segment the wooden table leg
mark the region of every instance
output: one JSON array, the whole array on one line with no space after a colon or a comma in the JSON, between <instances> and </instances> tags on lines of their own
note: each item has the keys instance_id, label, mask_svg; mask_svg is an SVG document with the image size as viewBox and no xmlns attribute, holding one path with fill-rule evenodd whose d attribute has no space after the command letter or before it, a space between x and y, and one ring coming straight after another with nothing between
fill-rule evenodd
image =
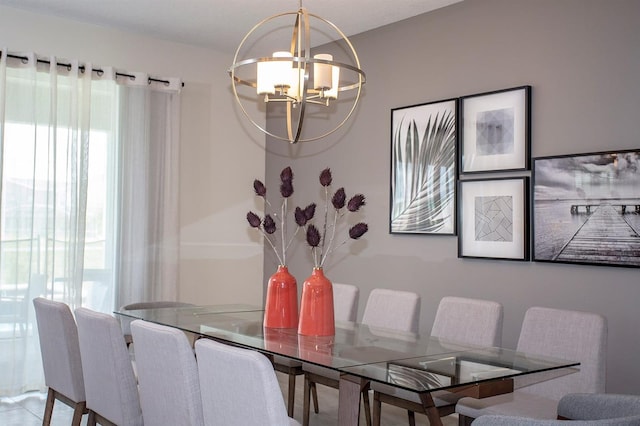
<instances>
[{"instance_id":1,"label":"wooden table leg","mask_svg":"<svg viewBox=\"0 0 640 426\"><path fill-rule=\"evenodd\" d=\"M369 381L365 379L350 375L342 374L339 383L339 398L338 421L338 426L358 426L360 413L360 397L362 389L368 385Z\"/></svg>"},{"instance_id":2,"label":"wooden table leg","mask_svg":"<svg viewBox=\"0 0 640 426\"><path fill-rule=\"evenodd\" d=\"M430 393L421 393L420 398L425 409L429 422L430 426L443 426L439 411L435 405L433 401L432 397Z\"/></svg>"}]
</instances>

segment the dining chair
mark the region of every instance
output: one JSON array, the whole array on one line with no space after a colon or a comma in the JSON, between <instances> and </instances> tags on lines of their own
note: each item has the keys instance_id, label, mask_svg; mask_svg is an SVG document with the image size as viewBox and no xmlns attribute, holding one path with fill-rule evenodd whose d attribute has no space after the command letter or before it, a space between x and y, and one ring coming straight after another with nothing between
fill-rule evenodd
<instances>
[{"instance_id":1,"label":"dining chair","mask_svg":"<svg viewBox=\"0 0 640 426\"><path fill-rule=\"evenodd\" d=\"M197 366L194 352L185 334L178 329L141 320L136 320L131 323L131 330L135 345L135 354L140 401L145 424L156 425L168 424L173 425L204 426Z\"/></svg>"},{"instance_id":2,"label":"dining chair","mask_svg":"<svg viewBox=\"0 0 640 426\"><path fill-rule=\"evenodd\" d=\"M170 301L154 301L152 302L136 302L125 305L120 308L121 311L133 310L148 309L180 307L185 307L194 306L193 304L184 302ZM122 315L119 318L121 327L128 347L132 343L132 339L130 325L133 319Z\"/></svg>"},{"instance_id":3,"label":"dining chair","mask_svg":"<svg viewBox=\"0 0 640 426\"><path fill-rule=\"evenodd\" d=\"M543 419L538 419L500 415L483 415L472 422L474 426L555 426L640 426L640 396L636 395L604 394L568 394L560 399L557 410L559 420Z\"/></svg>"},{"instance_id":4,"label":"dining chair","mask_svg":"<svg viewBox=\"0 0 640 426\"><path fill-rule=\"evenodd\" d=\"M503 306L499 303L493 301L456 297L443 297L439 303L431 333L431 337L436 337L449 342L487 347L500 346L502 338L503 312ZM373 426L379 426L381 419L381 407L382 403L393 405L408 410L408 419L411 426L415 425L415 411L426 415L429 407L425 406L418 393L400 389L396 387L374 382L371 386L374 393ZM446 416L455 412L455 405L460 397L455 393L444 391L431 392L431 396L440 416Z\"/></svg>"},{"instance_id":5,"label":"dining chair","mask_svg":"<svg viewBox=\"0 0 640 426\"><path fill-rule=\"evenodd\" d=\"M143 420L136 380L133 368L120 325L117 319L110 315L98 312L85 308L77 308L75 312L78 329L79 342L89 418L88 425L92 426L98 423L102 425L135 426L143 426Z\"/></svg>"},{"instance_id":6,"label":"dining chair","mask_svg":"<svg viewBox=\"0 0 640 426\"><path fill-rule=\"evenodd\" d=\"M359 289L355 285L347 284L333 283L334 317L335 321L349 321L354 322L356 319L359 297ZM288 391L287 406L289 417L294 417L294 409L296 377L305 373L300 362L291 360L285 357L275 355L273 359L274 368L278 371L288 375ZM319 410L317 391L314 386L311 390L314 406L314 410L317 414Z\"/></svg>"},{"instance_id":7,"label":"dining chair","mask_svg":"<svg viewBox=\"0 0 640 426\"><path fill-rule=\"evenodd\" d=\"M544 419L555 419L557 415L557 406L562 397L570 393L603 393L605 389L607 326L607 321L603 316L593 313L538 307L533 307L526 310L516 350L533 355L546 356L580 362L579 372L528 385L525 384L511 393L482 399L461 398L456 405L460 425L468 425L475 418L488 414L506 415Z\"/></svg>"},{"instance_id":8,"label":"dining chair","mask_svg":"<svg viewBox=\"0 0 640 426\"><path fill-rule=\"evenodd\" d=\"M218 425L233 426L273 426L300 425L297 421L288 416L284 401L275 372L269 359L259 352L223 344L210 339L198 339L195 344L195 348L202 401L204 424L208 426Z\"/></svg>"},{"instance_id":9,"label":"dining chair","mask_svg":"<svg viewBox=\"0 0 640 426\"><path fill-rule=\"evenodd\" d=\"M415 293L405 291L386 289L373 289L369 294L363 315L362 323L375 328L408 332L417 334L419 326L420 296ZM331 369L312 364L304 364L305 378L303 413L303 425L307 426L309 422L310 410L310 394L318 383L335 389L339 389L339 373ZM369 396L369 386L365 386L362 392L366 422L368 426L372 424Z\"/></svg>"},{"instance_id":10,"label":"dining chair","mask_svg":"<svg viewBox=\"0 0 640 426\"><path fill-rule=\"evenodd\" d=\"M54 404L56 399L68 405L74 409L72 425L80 425L83 414L87 413L85 393L77 327L70 308L66 304L38 297L33 300L38 330L39 340L45 378L45 383L48 388L48 393L42 425L50 425Z\"/></svg>"}]
</instances>

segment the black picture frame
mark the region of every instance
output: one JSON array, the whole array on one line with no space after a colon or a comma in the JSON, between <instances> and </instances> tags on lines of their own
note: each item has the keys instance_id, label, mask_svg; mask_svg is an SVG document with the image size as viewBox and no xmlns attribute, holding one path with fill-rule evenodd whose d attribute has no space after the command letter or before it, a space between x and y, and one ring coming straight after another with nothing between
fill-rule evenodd
<instances>
[{"instance_id":1,"label":"black picture frame","mask_svg":"<svg viewBox=\"0 0 640 426\"><path fill-rule=\"evenodd\" d=\"M458 258L484 258L526 261L530 260L529 191L529 180L528 176L484 179L469 179L459 180L458 195L458 223L459 227L458 248Z\"/></svg>"},{"instance_id":2,"label":"black picture frame","mask_svg":"<svg viewBox=\"0 0 640 426\"><path fill-rule=\"evenodd\" d=\"M640 267L640 149L541 157L533 159L533 261L631 267Z\"/></svg>"},{"instance_id":3,"label":"black picture frame","mask_svg":"<svg viewBox=\"0 0 640 426\"><path fill-rule=\"evenodd\" d=\"M458 98L444 100L391 109L391 154L390 211L389 232L393 234L423 234L456 235L456 203Z\"/></svg>"},{"instance_id":4,"label":"black picture frame","mask_svg":"<svg viewBox=\"0 0 640 426\"><path fill-rule=\"evenodd\" d=\"M505 89L460 97L460 139L459 155L460 173L477 173L503 171L522 171L530 169L531 121L531 85Z\"/></svg>"}]
</instances>

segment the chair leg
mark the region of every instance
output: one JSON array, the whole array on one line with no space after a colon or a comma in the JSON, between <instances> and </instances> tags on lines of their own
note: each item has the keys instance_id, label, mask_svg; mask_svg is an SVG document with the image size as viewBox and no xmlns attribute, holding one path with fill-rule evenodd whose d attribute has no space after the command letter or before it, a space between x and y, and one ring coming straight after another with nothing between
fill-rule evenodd
<instances>
[{"instance_id":1,"label":"chair leg","mask_svg":"<svg viewBox=\"0 0 640 426\"><path fill-rule=\"evenodd\" d=\"M287 406L288 416L292 418L294 417L294 403L295 397L296 379L296 375L292 373L289 373L288 392L288 401Z\"/></svg>"},{"instance_id":2,"label":"chair leg","mask_svg":"<svg viewBox=\"0 0 640 426\"><path fill-rule=\"evenodd\" d=\"M44 415L43 420L43 426L49 426L51 421L52 413L55 400L55 391L51 388L49 388L48 391L47 398Z\"/></svg>"},{"instance_id":3,"label":"chair leg","mask_svg":"<svg viewBox=\"0 0 640 426\"><path fill-rule=\"evenodd\" d=\"M317 388L315 383L311 383L310 385L311 395L313 399L314 409L314 411L317 415L319 412L319 406L318 401Z\"/></svg>"},{"instance_id":4,"label":"chair leg","mask_svg":"<svg viewBox=\"0 0 640 426\"><path fill-rule=\"evenodd\" d=\"M374 391L374 400L373 413L372 426L380 426L381 422L381 402L379 398L379 394L378 393Z\"/></svg>"},{"instance_id":5,"label":"chair leg","mask_svg":"<svg viewBox=\"0 0 640 426\"><path fill-rule=\"evenodd\" d=\"M75 405L74 409L74 413L72 421L72 426L80 426L83 414L86 412L86 402L80 402Z\"/></svg>"},{"instance_id":6,"label":"chair leg","mask_svg":"<svg viewBox=\"0 0 640 426\"><path fill-rule=\"evenodd\" d=\"M362 395L365 414L366 425L368 426L372 426L372 420L370 403L369 394L369 386L366 386L366 388L362 390Z\"/></svg>"},{"instance_id":7,"label":"chair leg","mask_svg":"<svg viewBox=\"0 0 640 426\"><path fill-rule=\"evenodd\" d=\"M96 426L96 414L93 410L89 410L88 420L87 422L87 426Z\"/></svg>"},{"instance_id":8,"label":"chair leg","mask_svg":"<svg viewBox=\"0 0 640 426\"><path fill-rule=\"evenodd\" d=\"M407 410L408 420L409 425L411 426L415 426L415 412L411 411L412 410Z\"/></svg>"},{"instance_id":9,"label":"chair leg","mask_svg":"<svg viewBox=\"0 0 640 426\"><path fill-rule=\"evenodd\" d=\"M474 418L466 416L459 414L459 423L458 421L459 426L471 426L472 422L473 422Z\"/></svg>"},{"instance_id":10,"label":"chair leg","mask_svg":"<svg viewBox=\"0 0 640 426\"><path fill-rule=\"evenodd\" d=\"M305 375L304 383L303 406L303 421L302 426L309 426L310 398L310 382L307 376Z\"/></svg>"}]
</instances>

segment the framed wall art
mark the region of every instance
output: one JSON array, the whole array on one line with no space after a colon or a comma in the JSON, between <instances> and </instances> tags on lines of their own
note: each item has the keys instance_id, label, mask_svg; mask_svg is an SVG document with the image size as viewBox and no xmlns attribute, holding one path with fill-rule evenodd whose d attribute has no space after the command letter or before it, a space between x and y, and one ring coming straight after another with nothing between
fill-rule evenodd
<instances>
[{"instance_id":1,"label":"framed wall art","mask_svg":"<svg viewBox=\"0 0 640 426\"><path fill-rule=\"evenodd\" d=\"M640 149L634 150L606 152L535 158L533 162L534 189L533 194L533 248L535 261L640 267Z\"/></svg>"},{"instance_id":2,"label":"framed wall art","mask_svg":"<svg viewBox=\"0 0 640 426\"><path fill-rule=\"evenodd\" d=\"M451 99L394 109L391 112L391 150L390 233L409 233L455 235L456 230L455 185L456 180L457 112L457 99Z\"/></svg>"},{"instance_id":3,"label":"framed wall art","mask_svg":"<svg viewBox=\"0 0 640 426\"><path fill-rule=\"evenodd\" d=\"M462 97L460 101L460 173L527 170L530 168L530 119L531 85Z\"/></svg>"},{"instance_id":4,"label":"framed wall art","mask_svg":"<svg viewBox=\"0 0 640 426\"><path fill-rule=\"evenodd\" d=\"M529 239L529 177L516 177L514 178L480 179L460 180L458 189L459 205L458 219L459 223L458 257L487 258L517 260L530 260Z\"/></svg>"}]
</instances>

